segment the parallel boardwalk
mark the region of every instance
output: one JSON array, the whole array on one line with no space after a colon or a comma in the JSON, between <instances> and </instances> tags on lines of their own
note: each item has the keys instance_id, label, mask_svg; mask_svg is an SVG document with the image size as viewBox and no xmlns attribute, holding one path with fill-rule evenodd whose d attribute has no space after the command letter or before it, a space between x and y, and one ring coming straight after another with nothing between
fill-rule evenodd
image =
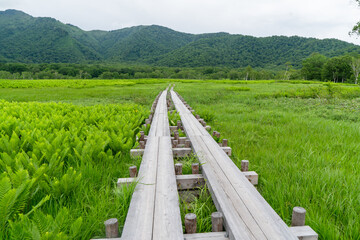
<instances>
[{"instance_id":1,"label":"parallel boardwalk","mask_svg":"<svg viewBox=\"0 0 360 240\"><path fill-rule=\"evenodd\" d=\"M298 239L290 230L290 229L276 213L226 154L213 139L210 135L181 101L174 91L170 92L177 111L179 112L184 129L192 144L192 148L202 165L202 171L218 211L222 212L224 216L226 230L230 239L272 239L277 240L284 239L289 240L294 239Z\"/></svg>"},{"instance_id":2,"label":"parallel boardwalk","mask_svg":"<svg viewBox=\"0 0 360 240\"><path fill-rule=\"evenodd\" d=\"M167 106L166 101L167 89L161 95L158 102L151 126L142 160L137 181L138 183L133 194L121 239L124 240L137 240L166 239L177 240L184 239L180 214L179 201L176 182L170 132L167 111Z\"/></svg>"}]
</instances>

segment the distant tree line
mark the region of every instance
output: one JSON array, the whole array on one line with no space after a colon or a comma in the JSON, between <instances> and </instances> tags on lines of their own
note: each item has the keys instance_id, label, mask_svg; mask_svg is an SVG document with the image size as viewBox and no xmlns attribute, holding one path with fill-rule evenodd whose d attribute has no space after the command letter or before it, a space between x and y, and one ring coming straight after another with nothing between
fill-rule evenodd
<instances>
[{"instance_id":1,"label":"distant tree line","mask_svg":"<svg viewBox=\"0 0 360 240\"><path fill-rule=\"evenodd\" d=\"M243 68L211 67L186 68L172 67L133 66L106 65L96 64L70 64L66 63L42 64L5 63L0 63L0 79L129 79L152 78L196 79L227 79L240 80L273 79L280 76L278 76L280 72L262 69L254 69L250 66Z\"/></svg>"},{"instance_id":2,"label":"distant tree line","mask_svg":"<svg viewBox=\"0 0 360 240\"><path fill-rule=\"evenodd\" d=\"M331 81L335 82L350 83L358 84L358 77L360 70L360 57L356 55L347 55L330 58L325 57L325 56L318 53L314 53L303 61L302 64L301 74L305 80L310 80Z\"/></svg>"},{"instance_id":3,"label":"distant tree line","mask_svg":"<svg viewBox=\"0 0 360 240\"><path fill-rule=\"evenodd\" d=\"M128 66L113 64L83 64L61 63L28 64L20 63L0 63L0 79L130 79L153 78L192 79L220 79L243 80L265 80L274 79L289 80L298 79L339 82L357 83L358 76L360 71L360 57L355 55L347 55L329 58L318 53L314 53L302 61L302 68L296 69L289 61L284 65L283 70L278 70L255 68L248 66L244 68L216 67L195 67L191 68L146 66L138 65Z\"/></svg>"}]
</instances>

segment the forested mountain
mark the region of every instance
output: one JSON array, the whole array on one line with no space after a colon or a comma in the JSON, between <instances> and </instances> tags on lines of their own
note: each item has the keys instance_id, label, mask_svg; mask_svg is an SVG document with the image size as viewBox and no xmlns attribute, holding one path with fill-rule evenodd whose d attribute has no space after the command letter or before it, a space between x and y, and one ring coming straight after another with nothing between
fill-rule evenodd
<instances>
[{"instance_id":1,"label":"forested mountain","mask_svg":"<svg viewBox=\"0 0 360 240\"><path fill-rule=\"evenodd\" d=\"M69 24L64 24L52 18L36 18L17 10L0 11L0 62L49 63L49 62L82 63L110 62L136 64L148 64L160 66L183 67L211 66L242 67L250 66L268 68L284 66L287 61L299 68L302 61L312 53L317 52L329 57L341 55L351 52L360 53L360 46L334 39L319 40L312 38L275 36L262 38L240 35L233 35L225 33L201 34L190 34L178 32L164 27L154 25L150 26L140 26L111 31L84 31L79 28Z\"/></svg>"}]
</instances>

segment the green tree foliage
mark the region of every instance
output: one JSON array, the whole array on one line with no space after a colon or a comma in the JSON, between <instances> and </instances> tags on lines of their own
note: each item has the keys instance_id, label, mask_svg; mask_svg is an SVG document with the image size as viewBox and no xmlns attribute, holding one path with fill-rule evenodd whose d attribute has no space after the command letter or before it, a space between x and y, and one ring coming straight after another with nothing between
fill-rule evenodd
<instances>
[{"instance_id":1,"label":"green tree foliage","mask_svg":"<svg viewBox=\"0 0 360 240\"><path fill-rule=\"evenodd\" d=\"M344 56L340 57L335 57L328 60L324 65L322 71L322 78L325 80L330 80L334 82L345 82L349 81L352 75L352 70L350 66L351 58L350 56Z\"/></svg>"},{"instance_id":2,"label":"green tree foliage","mask_svg":"<svg viewBox=\"0 0 360 240\"><path fill-rule=\"evenodd\" d=\"M354 75L355 82L353 83L358 84L358 78L360 71L360 59L357 55L357 57L352 57L351 59L350 66Z\"/></svg>"},{"instance_id":3,"label":"green tree foliage","mask_svg":"<svg viewBox=\"0 0 360 240\"><path fill-rule=\"evenodd\" d=\"M322 69L327 60L327 58L325 56L318 53L314 53L312 54L302 62L302 66L301 72L305 79L310 80L320 80L322 79L321 72Z\"/></svg>"},{"instance_id":4,"label":"green tree foliage","mask_svg":"<svg viewBox=\"0 0 360 240\"><path fill-rule=\"evenodd\" d=\"M349 33L352 34L360 35L360 20L353 28L351 32ZM360 0L355 0L359 6L360 6Z\"/></svg>"}]
</instances>

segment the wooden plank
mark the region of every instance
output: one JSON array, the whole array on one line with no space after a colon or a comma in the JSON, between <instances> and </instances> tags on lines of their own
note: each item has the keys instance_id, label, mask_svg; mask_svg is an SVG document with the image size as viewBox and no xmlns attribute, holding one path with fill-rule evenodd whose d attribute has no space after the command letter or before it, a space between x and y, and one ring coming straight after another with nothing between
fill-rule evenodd
<instances>
[{"instance_id":1,"label":"wooden plank","mask_svg":"<svg viewBox=\"0 0 360 240\"><path fill-rule=\"evenodd\" d=\"M145 149L131 149L130 152L130 156L134 158L143 156Z\"/></svg>"},{"instance_id":2,"label":"wooden plank","mask_svg":"<svg viewBox=\"0 0 360 240\"><path fill-rule=\"evenodd\" d=\"M216 142L211 138L207 137L203 137L204 142L213 156L216 162L215 168L222 177L227 179L227 180L243 202L254 220L256 221L264 234L268 237L276 237L276 239L292 239L289 237L294 237L292 233L289 230L287 226L258 192L239 170L230 158L222 151L215 148ZM221 163L218 162L221 158Z\"/></svg>"},{"instance_id":3,"label":"wooden plank","mask_svg":"<svg viewBox=\"0 0 360 240\"><path fill-rule=\"evenodd\" d=\"M185 157L189 156L192 152L192 149L190 148L172 148L173 153L174 157L179 157L177 158Z\"/></svg>"},{"instance_id":4,"label":"wooden plank","mask_svg":"<svg viewBox=\"0 0 360 240\"><path fill-rule=\"evenodd\" d=\"M176 175L176 183L178 190L190 190L199 188L204 187L205 183L205 180L202 174L190 174L186 175ZM129 185L136 182L137 178L119 178L117 182L117 187L121 187L125 185Z\"/></svg>"},{"instance_id":5,"label":"wooden plank","mask_svg":"<svg viewBox=\"0 0 360 240\"><path fill-rule=\"evenodd\" d=\"M131 185L132 183L136 182L136 178L119 178L117 182L117 187L119 188L126 185L127 186Z\"/></svg>"},{"instance_id":6,"label":"wooden plank","mask_svg":"<svg viewBox=\"0 0 360 240\"><path fill-rule=\"evenodd\" d=\"M190 174L188 175L177 175L176 178L177 186L178 190L187 190L200 188L205 186L205 182L204 178L202 174Z\"/></svg>"},{"instance_id":7,"label":"wooden plank","mask_svg":"<svg viewBox=\"0 0 360 240\"><path fill-rule=\"evenodd\" d=\"M211 166L207 164L206 159L202 163L202 168L204 176L210 184L207 185L217 209L224 214L224 218L225 228L227 229L230 239L255 239L248 231L242 219L237 218L232 214L234 210L230 201L226 196L226 195L218 181L214 171ZM188 118L189 113L185 112L183 105L180 100L175 94L174 92L171 92L172 97L177 110L182 120L185 132L192 142L193 149L197 149L196 153L198 157L200 162L205 154L202 152L201 148L197 142L192 140L197 136L201 136L201 133L192 120ZM217 198L217 195L223 195L224 197Z\"/></svg>"},{"instance_id":8,"label":"wooden plank","mask_svg":"<svg viewBox=\"0 0 360 240\"><path fill-rule=\"evenodd\" d=\"M252 185L256 186L258 183L258 174L256 172L252 171L247 171L249 172L243 172L244 176L249 180Z\"/></svg>"},{"instance_id":9,"label":"wooden plank","mask_svg":"<svg viewBox=\"0 0 360 240\"><path fill-rule=\"evenodd\" d=\"M125 223L121 239L131 240L174 239L183 239L180 213L176 182L173 168L173 164L170 133L167 114L166 97L167 93L165 90L160 96L155 111L139 171L138 178L136 178L137 184L134 191Z\"/></svg>"},{"instance_id":10,"label":"wooden plank","mask_svg":"<svg viewBox=\"0 0 360 240\"><path fill-rule=\"evenodd\" d=\"M184 234L184 240L229 240L229 239L226 232L212 232L208 233L204 233L188 234Z\"/></svg>"},{"instance_id":11,"label":"wooden plank","mask_svg":"<svg viewBox=\"0 0 360 240\"><path fill-rule=\"evenodd\" d=\"M262 197L219 146L198 121L184 106L174 92L171 92L173 100L182 120L184 129L192 143L194 151L202 164L203 173L218 210L224 214L225 224L229 233L229 239L297 239L290 231L286 225L270 206Z\"/></svg>"},{"instance_id":12,"label":"wooden plank","mask_svg":"<svg viewBox=\"0 0 360 240\"><path fill-rule=\"evenodd\" d=\"M156 191L155 211L154 218L154 226L153 239L165 239L163 240L171 239L178 240L183 239L182 224L180 215L179 200L177 189L173 159L171 147L171 140L170 135L160 138L159 149L159 154Z\"/></svg>"},{"instance_id":13,"label":"wooden plank","mask_svg":"<svg viewBox=\"0 0 360 240\"><path fill-rule=\"evenodd\" d=\"M219 156L214 156L212 150L219 150L219 147L216 142L212 139L201 136L195 136L193 142L195 152L197 147L198 151L202 153L198 160L202 163L203 173L207 171L204 169L205 165L210 168L213 169L215 177L207 180L210 183L207 185L212 185L216 181L220 185L221 193L219 190L214 193L216 199L225 198L229 201L227 208L230 210L223 210L226 220L230 215L234 217L238 223L236 224L242 224L245 229L247 233L249 238L258 239L266 239L265 235L258 223L244 202L242 198L240 198L237 192L234 188L232 183L228 179L226 174L218 162L221 159L215 159ZM237 226L230 223L229 229L233 231L233 229ZM240 237L243 234L239 234L234 236ZM205 142L212 140L214 142ZM226 155L226 154L220 150L220 152ZM229 168L228 172L232 170Z\"/></svg>"},{"instance_id":14,"label":"wooden plank","mask_svg":"<svg viewBox=\"0 0 360 240\"><path fill-rule=\"evenodd\" d=\"M159 139L154 137L149 137L140 167L138 178L139 183L136 186L131 200L122 235L122 239L131 240L152 240L155 194L155 187L157 170L158 150ZM140 225L142 231L138 231Z\"/></svg>"},{"instance_id":15,"label":"wooden plank","mask_svg":"<svg viewBox=\"0 0 360 240\"><path fill-rule=\"evenodd\" d=\"M294 227L290 227L290 229L293 233L294 235L298 237L299 240L316 240L318 239L318 235L311 227L307 226L298 226Z\"/></svg>"},{"instance_id":16,"label":"wooden plank","mask_svg":"<svg viewBox=\"0 0 360 240\"><path fill-rule=\"evenodd\" d=\"M222 150L229 156L231 156L232 152L232 151L231 147L221 147Z\"/></svg>"}]
</instances>

